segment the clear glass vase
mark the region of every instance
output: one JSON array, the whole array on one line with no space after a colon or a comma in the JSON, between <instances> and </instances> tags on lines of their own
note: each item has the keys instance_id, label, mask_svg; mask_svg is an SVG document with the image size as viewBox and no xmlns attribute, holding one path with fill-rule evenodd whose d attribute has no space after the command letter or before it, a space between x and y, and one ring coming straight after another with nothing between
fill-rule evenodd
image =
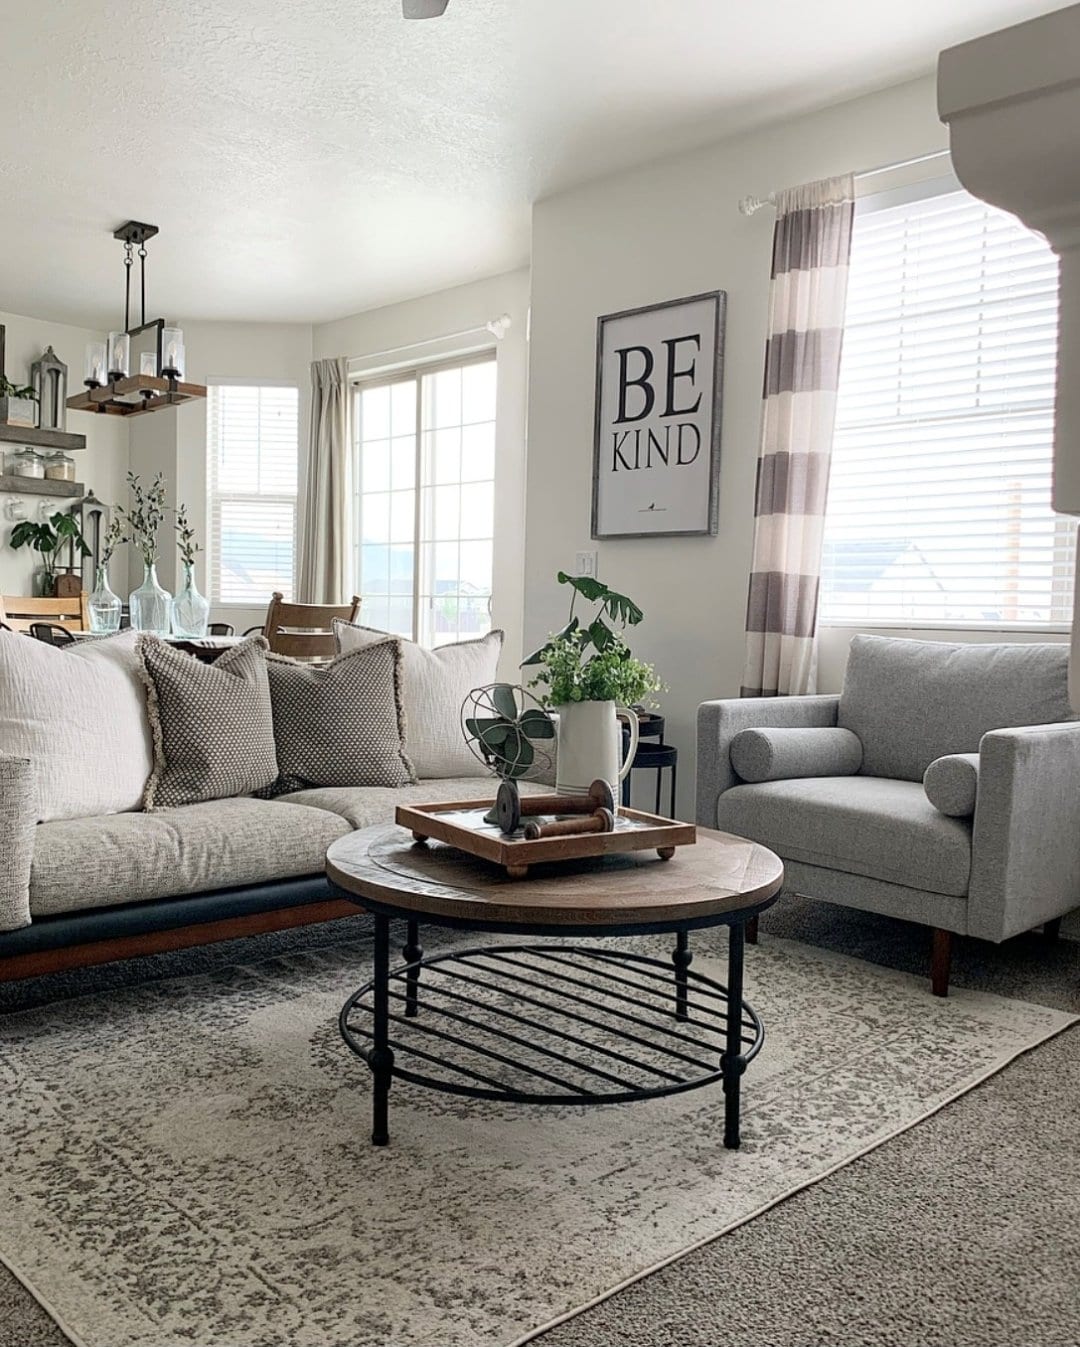
<instances>
[{"instance_id":1,"label":"clear glass vase","mask_svg":"<svg viewBox=\"0 0 1080 1347\"><path fill-rule=\"evenodd\" d=\"M207 629L210 605L208 599L201 595L196 586L193 571L193 566L185 563L184 570L184 583L172 601L172 630L175 635L187 637L204 637L207 633Z\"/></svg>"},{"instance_id":2,"label":"clear glass vase","mask_svg":"<svg viewBox=\"0 0 1080 1347\"><path fill-rule=\"evenodd\" d=\"M120 625L122 606L121 599L110 589L106 567L100 564L97 568L94 588L88 599L88 607L91 632L108 633L117 631Z\"/></svg>"},{"instance_id":3,"label":"clear glass vase","mask_svg":"<svg viewBox=\"0 0 1080 1347\"><path fill-rule=\"evenodd\" d=\"M169 635L172 598L158 583L155 564L144 564L144 577L142 585L132 592L129 598L130 620L133 629L161 636Z\"/></svg>"}]
</instances>

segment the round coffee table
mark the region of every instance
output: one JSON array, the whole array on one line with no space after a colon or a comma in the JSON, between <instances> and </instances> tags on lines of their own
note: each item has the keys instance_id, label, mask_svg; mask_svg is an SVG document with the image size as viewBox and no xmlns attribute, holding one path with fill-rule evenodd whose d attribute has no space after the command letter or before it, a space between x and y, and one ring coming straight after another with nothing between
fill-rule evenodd
<instances>
[{"instance_id":1,"label":"round coffee table","mask_svg":"<svg viewBox=\"0 0 1080 1347\"><path fill-rule=\"evenodd\" d=\"M339 1019L344 1042L367 1062L373 1076L373 1144L388 1144L388 1096L393 1078L459 1095L508 1102L567 1105L625 1102L681 1092L721 1080L725 1094L725 1147L739 1146L740 1077L765 1040L761 1020L743 998L745 924L776 901L783 881L783 863L770 850L742 838L699 828L697 844L681 848L668 863L642 851L532 868L527 881L510 881L502 870L439 842L417 843L397 825L380 825L341 838L328 849L325 868L333 891L371 913L374 920L374 977L347 1000ZM570 937L573 943L494 944L425 957L418 938L420 923L519 936ZM725 925L729 928L727 986L691 970L690 930ZM613 947L580 942L608 937L675 934L671 962ZM408 922L403 965L389 967L390 919Z\"/></svg>"}]
</instances>

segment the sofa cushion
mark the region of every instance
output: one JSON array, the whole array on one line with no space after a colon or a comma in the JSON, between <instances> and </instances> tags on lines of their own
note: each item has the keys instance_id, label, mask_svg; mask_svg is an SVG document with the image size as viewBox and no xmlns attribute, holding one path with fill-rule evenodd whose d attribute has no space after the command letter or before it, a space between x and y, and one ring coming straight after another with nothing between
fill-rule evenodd
<instances>
[{"instance_id":1,"label":"sofa cushion","mask_svg":"<svg viewBox=\"0 0 1080 1347\"><path fill-rule=\"evenodd\" d=\"M0 756L0 932L17 930L31 921L29 905L29 880L35 836L34 776L31 762L27 759Z\"/></svg>"},{"instance_id":2,"label":"sofa cushion","mask_svg":"<svg viewBox=\"0 0 1080 1347\"><path fill-rule=\"evenodd\" d=\"M937 759L927 768L923 781L924 791L931 804L943 814L952 817L970 817L975 813L979 772L979 753L947 755Z\"/></svg>"},{"instance_id":3,"label":"sofa cushion","mask_svg":"<svg viewBox=\"0 0 1080 1347\"><path fill-rule=\"evenodd\" d=\"M483 777L489 774L467 745L461 726L461 706L471 690L494 682L503 642L503 632L495 630L481 638L428 649L409 640L401 640L405 715L405 751L420 779ZM339 651L344 652L387 639L387 633L336 619L333 624Z\"/></svg>"},{"instance_id":4,"label":"sofa cushion","mask_svg":"<svg viewBox=\"0 0 1080 1347\"><path fill-rule=\"evenodd\" d=\"M499 782L489 775L485 780L474 777L429 780L394 790L367 788L319 788L292 793L278 797L283 802L304 804L340 815L356 830L380 823L393 823L396 805L460 801L494 801ZM522 794L549 792L550 788L528 782L518 782Z\"/></svg>"},{"instance_id":5,"label":"sofa cushion","mask_svg":"<svg viewBox=\"0 0 1080 1347\"><path fill-rule=\"evenodd\" d=\"M717 802L717 827L764 844L786 860L839 870L917 889L957 896L967 894L971 854L971 822L945 817L930 804L920 782L851 776L778 781L738 786L722 793Z\"/></svg>"},{"instance_id":6,"label":"sofa cushion","mask_svg":"<svg viewBox=\"0 0 1080 1347\"><path fill-rule=\"evenodd\" d=\"M275 794L311 786L352 786L399 787L416 779L403 748L404 721L400 643L392 638L344 654L323 665L304 664L288 658L270 656L267 662L279 778Z\"/></svg>"},{"instance_id":7,"label":"sofa cushion","mask_svg":"<svg viewBox=\"0 0 1080 1347\"><path fill-rule=\"evenodd\" d=\"M34 817L41 822L139 809L152 766L152 741L134 631L59 649L15 632L0 631L0 752L32 761L34 776Z\"/></svg>"},{"instance_id":8,"label":"sofa cushion","mask_svg":"<svg viewBox=\"0 0 1080 1347\"><path fill-rule=\"evenodd\" d=\"M148 687L148 709L155 742L155 769L146 786L144 806L148 811L243 795L272 786L278 776L266 660L267 642L258 635L226 651L212 664L206 664L154 637L144 636L139 645Z\"/></svg>"},{"instance_id":9,"label":"sofa cushion","mask_svg":"<svg viewBox=\"0 0 1080 1347\"><path fill-rule=\"evenodd\" d=\"M862 761L862 747L858 737L848 730L820 727L806 728L750 728L740 731L733 737L729 751L733 769L745 783L795 778L851 775L859 772Z\"/></svg>"},{"instance_id":10,"label":"sofa cushion","mask_svg":"<svg viewBox=\"0 0 1080 1347\"><path fill-rule=\"evenodd\" d=\"M992 730L1025 725L1053 723L1074 718L1068 698L1068 646L1064 644L962 644L927 642L859 635L852 640L838 712L838 725L856 733L863 744L863 774L920 782L932 761L944 755L977 752L983 735Z\"/></svg>"},{"instance_id":11,"label":"sofa cushion","mask_svg":"<svg viewBox=\"0 0 1080 1347\"><path fill-rule=\"evenodd\" d=\"M30 909L33 917L246 885L322 872L327 847L350 828L341 816L314 808L239 797L143 814L123 814L42 824L37 828L30 879Z\"/></svg>"}]
</instances>

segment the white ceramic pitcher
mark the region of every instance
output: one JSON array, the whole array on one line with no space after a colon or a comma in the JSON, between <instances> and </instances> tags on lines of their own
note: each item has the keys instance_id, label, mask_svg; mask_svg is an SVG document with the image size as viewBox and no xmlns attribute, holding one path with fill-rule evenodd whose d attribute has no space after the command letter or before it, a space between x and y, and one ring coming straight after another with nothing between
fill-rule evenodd
<instances>
[{"instance_id":1,"label":"white ceramic pitcher","mask_svg":"<svg viewBox=\"0 0 1080 1347\"><path fill-rule=\"evenodd\" d=\"M594 779L603 779L610 783L617 807L620 793L619 786L631 768L638 747L639 729L637 714L609 700L568 703L553 708L558 717L557 735L556 791L560 795L586 795ZM621 719L626 719L630 727L630 741L626 757L622 761L622 742Z\"/></svg>"}]
</instances>

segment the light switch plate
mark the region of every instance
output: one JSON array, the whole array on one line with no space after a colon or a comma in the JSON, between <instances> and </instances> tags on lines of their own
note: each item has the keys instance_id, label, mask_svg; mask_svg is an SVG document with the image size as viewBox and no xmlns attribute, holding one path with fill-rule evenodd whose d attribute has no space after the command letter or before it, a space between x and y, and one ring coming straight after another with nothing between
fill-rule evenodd
<instances>
[{"instance_id":1,"label":"light switch plate","mask_svg":"<svg viewBox=\"0 0 1080 1347\"><path fill-rule=\"evenodd\" d=\"M575 574L581 576L596 577L598 572L598 551L583 551L575 554Z\"/></svg>"}]
</instances>

